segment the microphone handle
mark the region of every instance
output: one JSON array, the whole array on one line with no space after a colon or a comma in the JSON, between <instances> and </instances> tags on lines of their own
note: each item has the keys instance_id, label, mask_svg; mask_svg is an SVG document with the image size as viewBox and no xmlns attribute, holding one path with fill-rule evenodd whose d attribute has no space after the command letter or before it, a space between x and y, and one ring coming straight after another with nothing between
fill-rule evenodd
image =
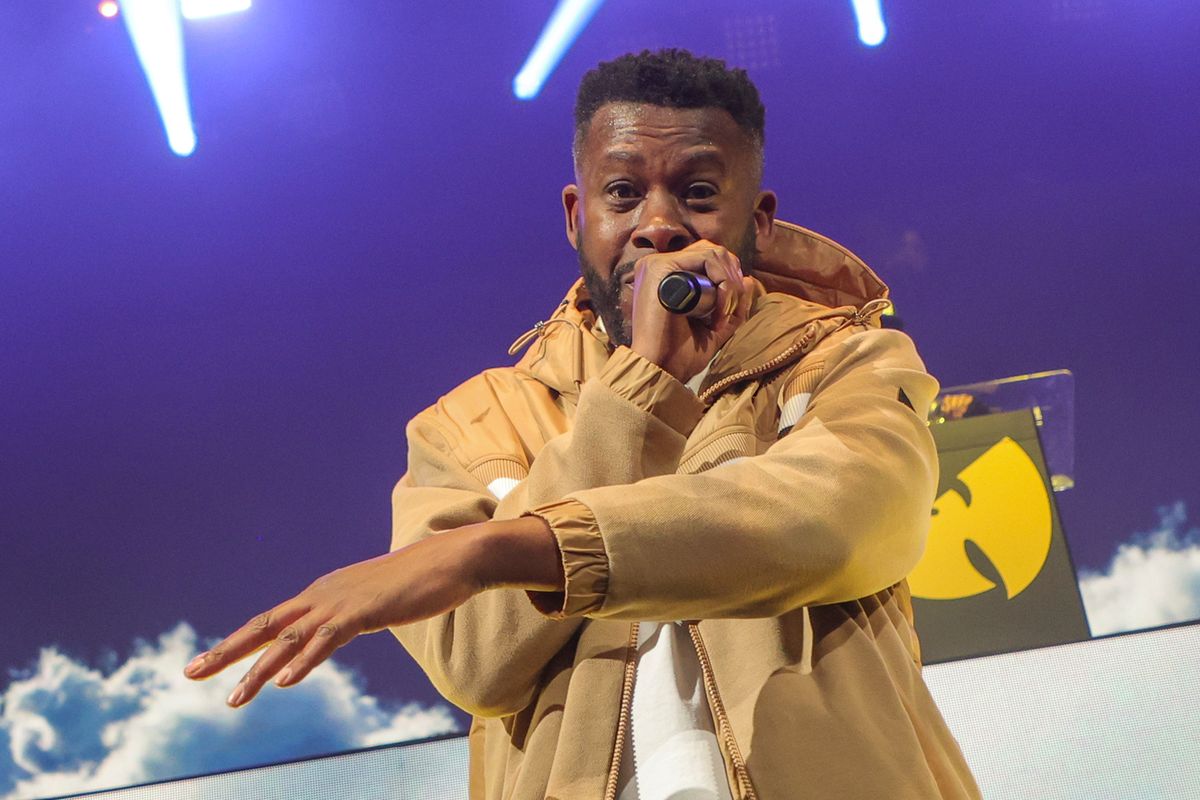
<instances>
[{"instance_id":1,"label":"microphone handle","mask_svg":"<svg viewBox=\"0 0 1200 800\"><path fill-rule=\"evenodd\" d=\"M663 307L672 313L684 315L693 318L701 318L709 316L716 307L716 287L707 277L692 272L680 270L668 274L661 281L658 287L658 298Z\"/></svg>"}]
</instances>

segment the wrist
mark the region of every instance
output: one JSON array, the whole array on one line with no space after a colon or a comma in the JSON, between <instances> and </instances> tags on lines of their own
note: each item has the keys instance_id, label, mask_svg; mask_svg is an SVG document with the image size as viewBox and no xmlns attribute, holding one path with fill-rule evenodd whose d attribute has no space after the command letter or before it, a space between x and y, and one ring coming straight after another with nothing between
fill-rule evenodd
<instances>
[{"instance_id":1,"label":"wrist","mask_svg":"<svg viewBox=\"0 0 1200 800\"><path fill-rule=\"evenodd\" d=\"M562 557L556 540L547 523L538 516L526 516L515 519L489 522L469 527L467 536L472 579L481 590L504 587L540 591L561 591L564 584Z\"/></svg>"},{"instance_id":2,"label":"wrist","mask_svg":"<svg viewBox=\"0 0 1200 800\"><path fill-rule=\"evenodd\" d=\"M609 391L655 417L685 438L692 431L706 408L685 385L666 370L630 347L618 347L611 356L592 383Z\"/></svg>"},{"instance_id":3,"label":"wrist","mask_svg":"<svg viewBox=\"0 0 1200 800\"><path fill-rule=\"evenodd\" d=\"M686 372L686 365L677 363L677 359L672 357L670 353L666 352L661 348L652 344L648 345L639 341L635 335L629 349L648 362L654 365L681 383L685 383L692 376Z\"/></svg>"}]
</instances>

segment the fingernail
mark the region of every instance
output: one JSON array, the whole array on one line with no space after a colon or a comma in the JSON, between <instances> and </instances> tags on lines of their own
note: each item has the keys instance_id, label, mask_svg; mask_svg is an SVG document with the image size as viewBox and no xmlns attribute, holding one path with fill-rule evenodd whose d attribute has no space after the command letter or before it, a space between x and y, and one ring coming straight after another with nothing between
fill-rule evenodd
<instances>
[{"instance_id":1,"label":"fingernail","mask_svg":"<svg viewBox=\"0 0 1200 800\"><path fill-rule=\"evenodd\" d=\"M235 707L239 705L243 698L244 692L243 688L239 684L230 694L226 701L229 706Z\"/></svg>"},{"instance_id":2,"label":"fingernail","mask_svg":"<svg viewBox=\"0 0 1200 800\"><path fill-rule=\"evenodd\" d=\"M187 674L191 674L198 670L204 663L206 654L202 653L189 662L184 671Z\"/></svg>"},{"instance_id":3,"label":"fingernail","mask_svg":"<svg viewBox=\"0 0 1200 800\"><path fill-rule=\"evenodd\" d=\"M285 668L277 677L275 681L275 685L282 687L289 683L292 679L293 673L290 668Z\"/></svg>"}]
</instances>

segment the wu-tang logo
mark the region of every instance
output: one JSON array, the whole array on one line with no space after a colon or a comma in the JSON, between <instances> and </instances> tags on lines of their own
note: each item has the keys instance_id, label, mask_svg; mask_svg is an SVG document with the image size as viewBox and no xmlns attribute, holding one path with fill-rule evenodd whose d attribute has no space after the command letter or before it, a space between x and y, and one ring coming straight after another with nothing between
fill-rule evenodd
<instances>
[{"instance_id":1,"label":"wu-tang logo","mask_svg":"<svg viewBox=\"0 0 1200 800\"><path fill-rule=\"evenodd\" d=\"M1004 437L959 473L958 478L969 497L955 487L936 498L926 554L908 579L913 596L927 599L948 600L974 596L995 588L996 583L981 573L971 561L966 543L970 542L989 561L1002 582L1009 600L1032 584L1046 562L1053 532L1050 502L1042 476L1033 460L1012 438Z\"/></svg>"}]
</instances>

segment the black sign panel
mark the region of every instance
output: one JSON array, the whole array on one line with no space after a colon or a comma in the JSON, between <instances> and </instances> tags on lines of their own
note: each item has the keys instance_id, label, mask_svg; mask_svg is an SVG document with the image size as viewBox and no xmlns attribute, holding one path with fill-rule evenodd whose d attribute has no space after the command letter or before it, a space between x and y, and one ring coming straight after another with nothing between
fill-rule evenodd
<instances>
[{"instance_id":1,"label":"black sign panel","mask_svg":"<svg viewBox=\"0 0 1200 800\"><path fill-rule=\"evenodd\" d=\"M941 476L926 553L909 579L924 661L928 663L1083 640L1090 636L1075 574L1062 533L1032 412L1027 410L962 419L932 426L941 462Z\"/></svg>"}]
</instances>

